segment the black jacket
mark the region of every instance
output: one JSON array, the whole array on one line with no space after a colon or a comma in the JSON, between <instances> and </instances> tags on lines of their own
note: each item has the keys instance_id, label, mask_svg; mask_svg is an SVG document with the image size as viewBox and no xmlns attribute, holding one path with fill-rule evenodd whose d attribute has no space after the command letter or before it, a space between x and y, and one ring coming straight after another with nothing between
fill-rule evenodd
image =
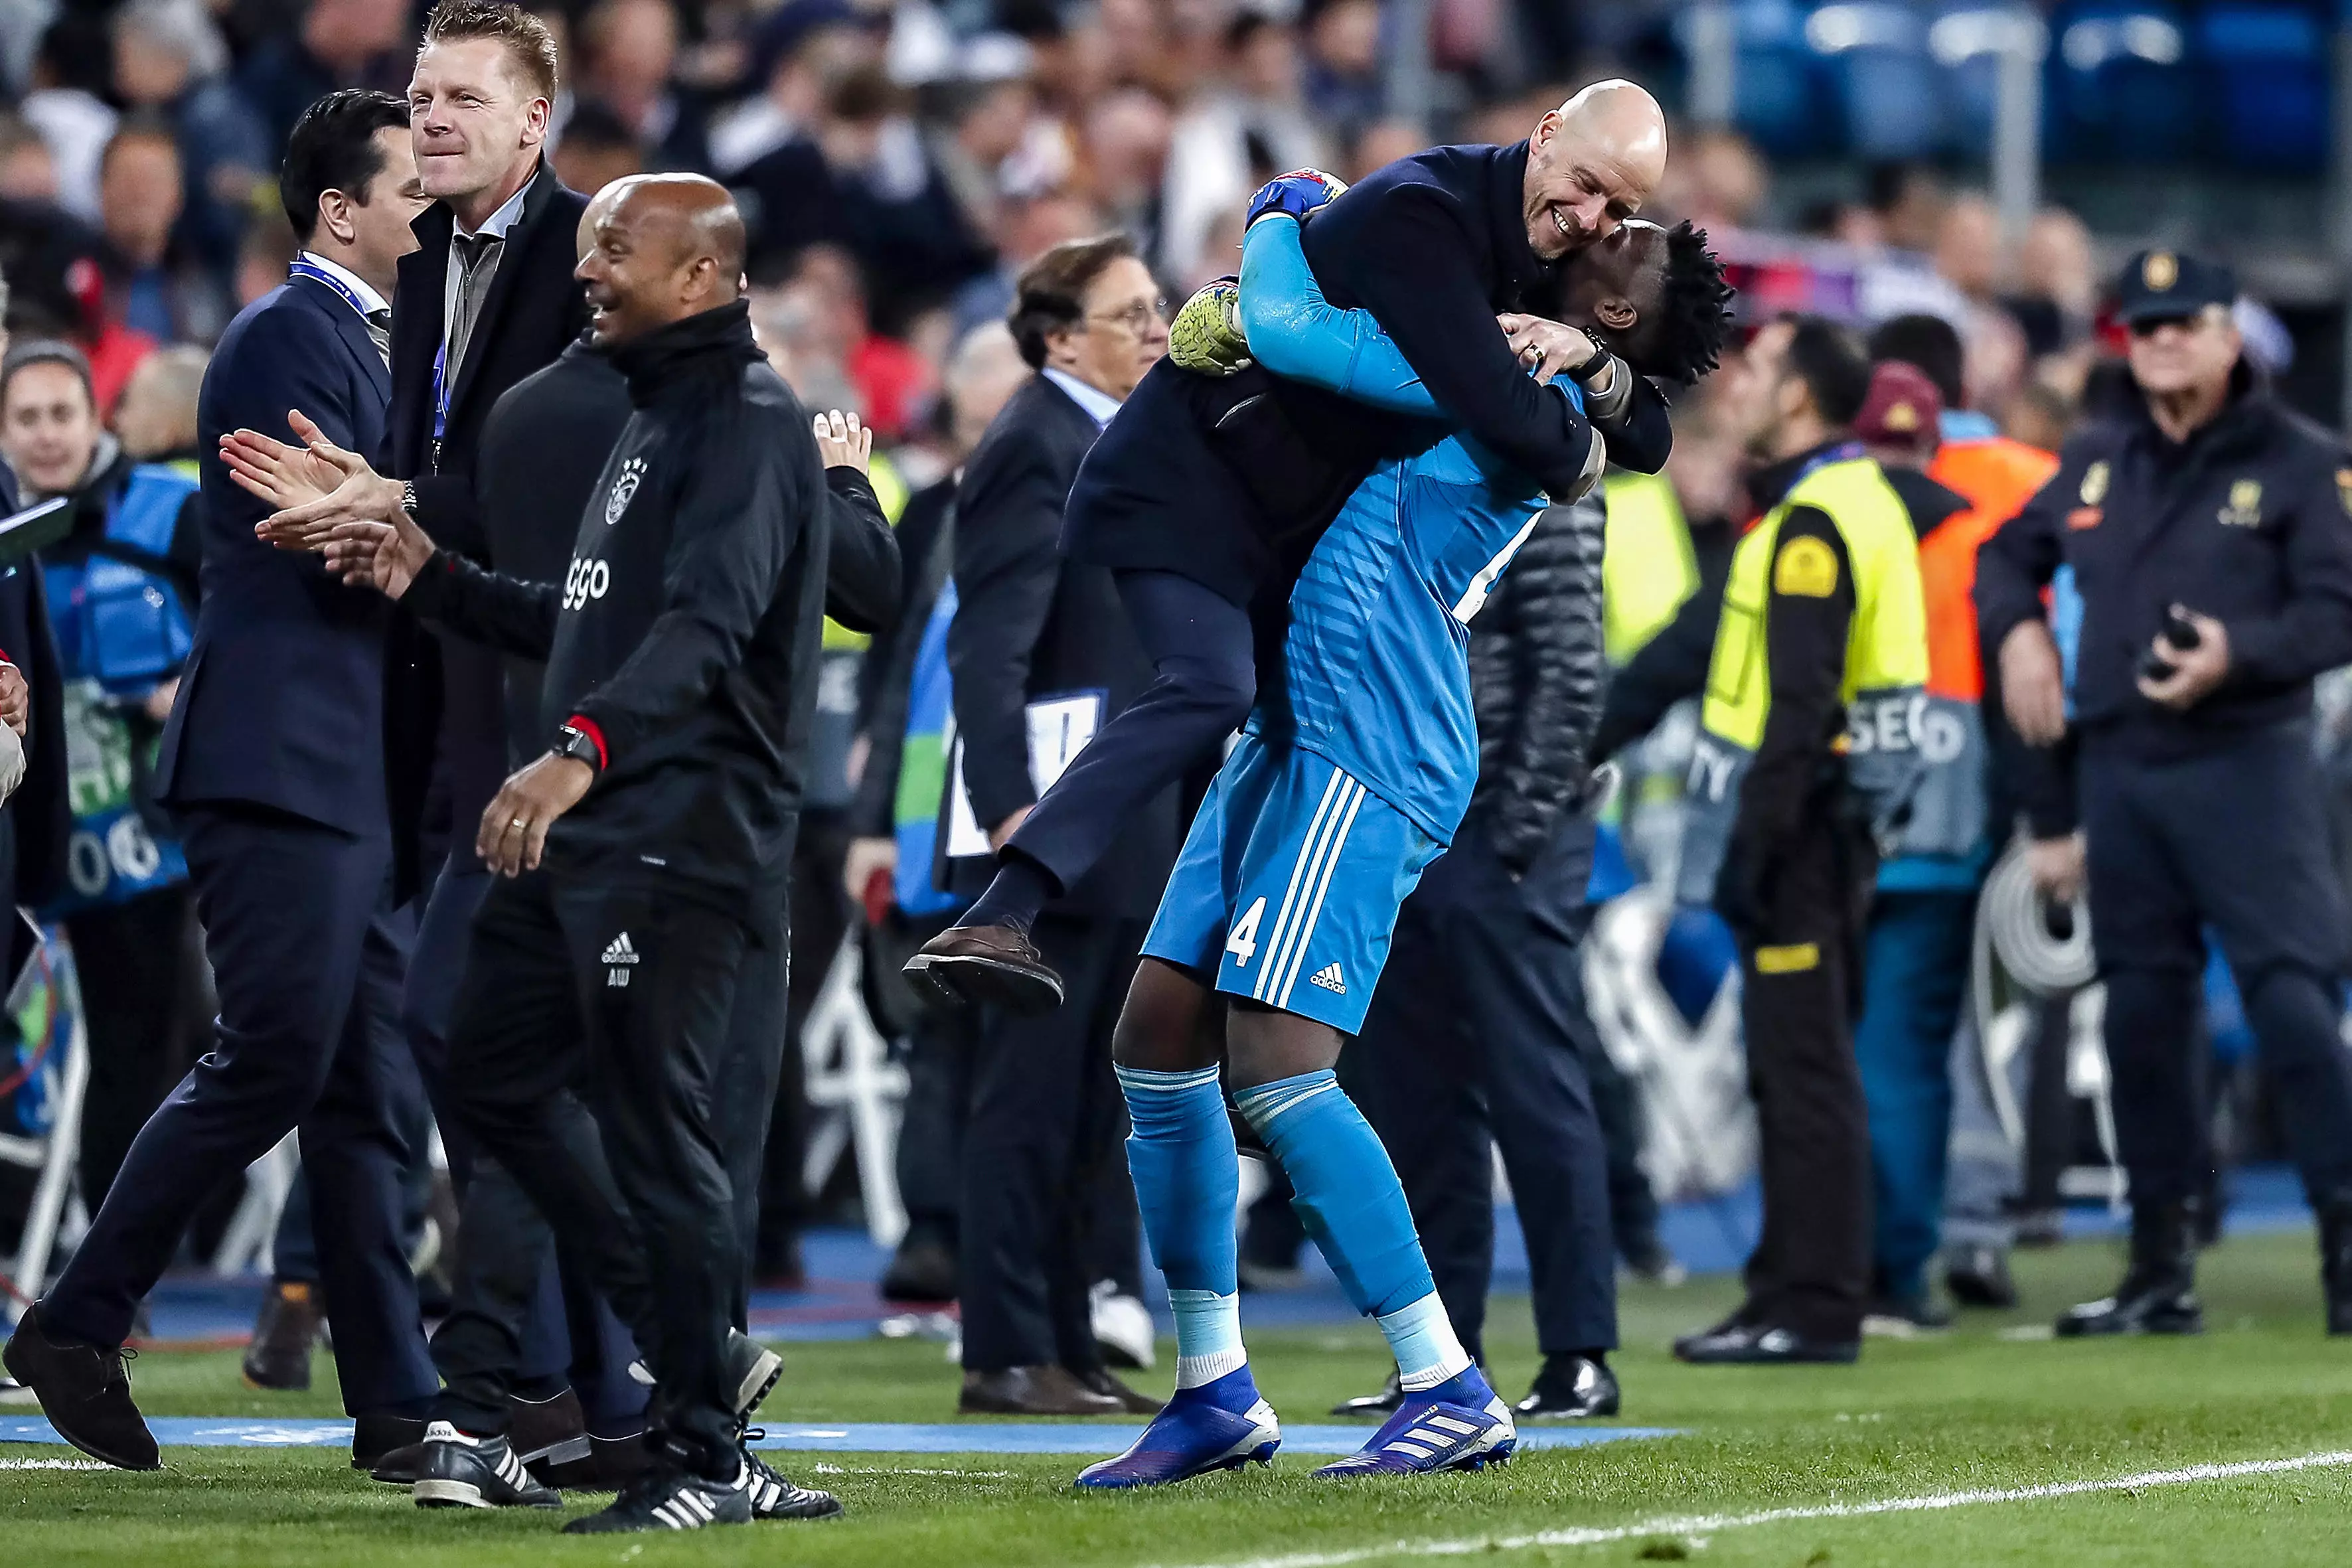
<instances>
[{"instance_id":1,"label":"black jacket","mask_svg":"<svg viewBox=\"0 0 2352 1568\"><path fill-rule=\"evenodd\" d=\"M2062 565L2070 567L2084 611L2073 686L2074 724L2088 735L2109 735L2150 755L2179 755L2227 742L2248 730L2307 714L2314 676L2352 660L2352 471L2339 438L2281 405L2242 362L2223 413L2179 444L2166 438L2140 402L2124 417L2088 426L2067 442L2053 480L1981 549L1975 589L1982 646L1990 664L2011 629L2044 614L2042 593ZM2175 602L2224 623L2231 667L2222 685L2185 714L2158 706L2137 692L2136 669Z\"/></svg>"},{"instance_id":2,"label":"black jacket","mask_svg":"<svg viewBox=\"0 0 2352 1568\"><path fill-rule=\"evenodd\" d=\"M1480 744L1480 774L1470 811L1487 819L1489 842L1507 869L1523 874L1553 842L1566 815L1581 804L1591 775L1592 745L1609 679L1602 619L1602 563L1606 524L1602 500L1597 491L1573 505L1547 508L1470 629L1468 654Z\"/></svg>"},{"instance_id":3,"label":"black jacket","mask_svg":"<svg viewBox=\"0 0 2352 1568\"><path fill-rule=\"evenodd\" d=\"M1528 377L1493 321L1497 311L1533 309L1548 302L1538 292L1559 269L1537 257L1527 239L1523 205L1528 143L1507 146L1442 146L1394 162L1349 188L1302 227L1301 248L1331 304L1369 310L1443 406L1465 431L1558 496L1572 493L1584 465L1591 433L1581 416ZM1626 424L1610 441L1611 459L1647 473L1659 471L1671 447L1672 433L1664 401L1647 380L1637 376Z\"/></svg>"},{"instance_id":4,"label":"black jacket","mask_svg":"<svg viewBox=\"0 0 2352 1568\"><path fill-rule=\"evenodd\" d=\"M1153 669L1130 625L1108 570L1062 557L1056 546L1073 479L1098 432L1091 416L1041 374L1025 384L1001 412L967 463L956 502L954 573L959 605L947 644L965 784L980 826L989 828L1036 800L1027 746L1026 704L1039 698L1092 690L1103 692L1106 722L1153 679ZM1058 907L1066 912L1143 918L1155 908L1177 845L1173 789L1155 801ZM993 869L992 858L972 857L952 862L950 891L976 897Z\"/></svg>"},{"instance_id":5,"label":"black jacket","mask_svg":"<svg viewBox=\"0 0 2352 1568\"><path fill-rule=\"evenodd\" d=\"M449 399L446 427L436 459L434 364L442 344L452 216L445 204L430 205L412 225L420 247L399 262L392 340L392 399L382 472L416 484L419 524L438 545L494 565L479 491L481 436L492 407L506 391L554 361L586 329L587 314L582 288L573 279L577 229L587 198L565 187L542 164L509 235ZM441 708L436 737L436 781L445 790L460 840L506 774L507 740L501 667L494 653L446 637L439 643ZM571 482L583 485L593 476L604 452L559 449L541 453L533 468L578 468Z\"/></svg>"},{"instance_id":6,"label":"black jacket","mask_svg":"<svg viewBox=\"0 0 2352 1568\"><path fill-rule=\"evenodd\" d=\"M570 716L598 737L607 763L584 799L550 832L547 864L560 874L625 876L655 865L734 907L755 907L774 897L787 874L815 694L834 509L804 411L751 341L747 307L740 300L635 340L613 353L635 410L606 461L562 583L524 584L441 551L409 593L418 611L504 650L548 658L543 712L551 724ZM876 507L842 563L866 619L887 622L898 589L896 545Z\"/></svg>"},{"instance_id":7,"label":"black jacket","mask_svg":"<svg viewBox=\"0 0 2352 1568\"><path fill-rule=\"evenodd\" d=\"M50 625L42 573L30 561L0 570L0 658L15 664L26 679L30 711L25 742L26 777L0 810L0 917L15 907L45 904L63 886L72 823L60 668ZM0 985L11 982L30 952L29 932L21 921L9 920L0 939ZM15 512L21 505L14 473L0 461L0 516Z\"/></svg>"},{"instance_id":8,"label":"black jacket","mask_svg":"<svg viewBox=\"0 0 2352 1568\"><path fill-rule=\"evenodd\" d=\"M498 399L484 424L479 443L479 500L491 563L505 575L533 582L560 583L604 463L633 412L626 382L605 356L595 353L582 340L566 348L555 363L522 380ZM506 655L504 707L508 767L519 767L545 751L548 735L540 707L545 666L538 657Z\"/></svg>"}]
</instances>

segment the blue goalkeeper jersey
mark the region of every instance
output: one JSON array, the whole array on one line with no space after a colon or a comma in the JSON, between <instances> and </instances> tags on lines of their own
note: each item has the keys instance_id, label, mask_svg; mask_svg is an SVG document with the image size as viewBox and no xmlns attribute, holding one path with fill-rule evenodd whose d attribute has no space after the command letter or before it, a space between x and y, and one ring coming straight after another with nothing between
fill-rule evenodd
<instances>
[{"instance_id":1,"label":"blue goalkeeper jersey","mask_svg":"<svg viewBox=\"0 0 2352 1568\"><path fill-rule=\"evenodd\" d=\"M1293 591L1285 658L1289 727L1261 706L1250 727L1273 742L1285 736L1327 759L1447 845L1468 805L1478 774L1479 751L1467 669L1467 628L1549 501L1534 481L1459 434L1412 458L1385 461L1352 494L1317 544ZM1245 237L1241 300L1251 353L1273 370L1400 412L1444 416L1369 312L1328 306L1304 259L1295 223L1263 219ZM1581 390L1563 378L1550 385L1583 411Z\"/></svg>"},{"instance_id":2,"label":"blue goalkeeper jersey","mask_svg":"<svg viewBox=\"0 0 2352 1568\"><path fill-rule=\"evenodd\" d=\"M1286 685L1296 744L1322 755L1409 816L1440 843L1449 843L1472 797L1480 755L1467 666L1467 628L1548 502L1534 484L1458 436L1417 457L1384 464L1359 487L1313 552L1294 589L1286 647Z\"/></svg>"}]
</instances>

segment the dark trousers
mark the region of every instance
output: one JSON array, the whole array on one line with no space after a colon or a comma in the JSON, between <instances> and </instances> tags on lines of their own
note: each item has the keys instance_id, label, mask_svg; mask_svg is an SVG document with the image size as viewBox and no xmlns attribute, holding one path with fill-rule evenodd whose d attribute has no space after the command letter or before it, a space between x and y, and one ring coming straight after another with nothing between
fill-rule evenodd
<instances>
[{"instance_id":1,"label":"dark trousers","mask_svg":"<svg viewBox=\"0 0 2352 1568\"><path fill-rule=\"evenodd\" d=\"M1614 1062L1592 1026L1584 994L1581 961L1571 976L1576 990L1579 1049L1583 1057L1606 1156L1612 1237L1620 1254L1633 1259L1654 1256L1658 1243L1659 1205L1648 1176L1640 1163L1643 1134L1640 1104L1634 1086Z\"/></svg>"},{"instance_id":2,"label":"dark trousers","mask_svg":"<svg viewBox=\"0 0 2352 1568\"><path fill-rule=\"evenodd\" d=\"M916 1020L910 1035L907 1068L908 1082L895 1158L896 1177L911 1231L923 1232L950 1247L956 1244L962 1205L962 1148L978 1021L970 1010L927 1008Z\"/></svg>"},{"instance_id":3,"label":"dark trousers","mask_svg":"<svg viewBox=\"0 0 2352 1568\"><path fill-rule=\"evenodd\" d=\"M1499 1146L1528 1252L1538 1342L1546 1355L1613 1348L1617 1342L1614 1268L1606 1157L1579 1035L1591 1029L1578 975L1593 834L1590 822L1573 824L1526 878L1513 881L1474 817L1402 907L1390 956L1360 1035L1347 1049L1349 1086L1396 1163L1444 1308L1465 1348L1480 1354L1494 1246L1493 1151Z\"/></svg>"},{"instance_id":4,"label":"dark trousers","mask_svg":"<svg viewBox=\"0 0 2352 1568\"><path fill-rule=\"evenodd\" d=\"M401 1173L409 1158L399 1102L421 1092L394 1018L408 937L387 896L393 859L388 837L357 837L265 809L203 806L186 811L180 822L221 1004L215 1044L142 1130L90 1230L43 1307L43 1318L61 1335L111 1346L126 1337L136 1305L169 1265L190 1219L212 1194L296 1127L321 1224L319 1255L345 1405L354 1415L423 1405L436 1387L401 1232Z\"/></svg>"},{"instance_id":5,"label":"dark trousers","mask_svg":"<svg viewBox=\"0 0 2352 1568\"><path fill-rule=\"evenodd\" d=\"M94 1207L103 1201L135 1138L185 1067L192 1039L202 1022L193 915L194 889L184 882L68 915L63 921L79 982L90 1070L80 1127L79 1167L85 1203Z\"/></svg>"},{"instance_id":6,"label":"dark trousers","mask_svg":"<svg viewBox=\"0 0 2352 1568\"><path fill-rule=\"evenodd\" d=\"M1062 1007L1030 1017L987 1010L973 1042L971 1110L964 1135L961 1263L963 1366L969 1373L1056 1363L1084 1372L1102 1365L1091 1330L1088 1290L1102 1261L1097 1239L1103 1173L1118 1157L1127 1121L1110 1058L1111 1034L1133 973L1144 928L1136 921L1046 914L1036 922L1036 940L1055 954L1067 987Z\"/></svg>"},{"instance_id":7,"label":"dark trousers","mask_svg":"<svg viewBox=\"0 0 2352 1568\"><path fill-rule=\"evenodd\" d=\"M1858 1338L1868 1291L1871 1257L1871 1173L1866 1111L1852 1036L1859 937L1874 867L1866 841L1842 823L1837 793L1825 790L1808 805L1794 833L1779 849L1763 897L1762 929L1739 931L1749 1088L1759 1118L1763 1215L1761 1237L1746 1268L1747 1319L1833 1341Z\"/></svg>"},{"instance_id":8,"label":"dark trousers","mask_svg":"<svg viewBox=\"0 0 2352 1568\"><path fill-rule=\"evenodd\" d=\"M2118 1142L2135 1201L2172 1202L2200 1193L2212 1166L2199 1037L2204 924L2217 931L2276 1094L2289 1148L2314 1205L2352 1197L2352 1077L2338 1031L2343 1011L2339 987L2348 944L2344 893L2333 876L2319 773L2311 753L2308 726L2298 721L2251 733L2184 761L2147 763L2098 733L2085 738L2081 764L2093 938L2106 995L2105 1029Z\"/></svg>"},{"instance_id":9,"label":"dark trousers","mask_svg":"<svg viewBox=\"0 0 2352 1568\"><path fill-rule=\"evenodd\" d=\"M850 836L845 814L836 811L805 813L795 843L789 900L793 960L788 988L788 1005L775 1042L782 1051L767 1101L772 1111L754 1143L772 1153L754 1189L760 1231L754 1268L795 1262L798 1238L808 1223L811 1203L803 1174L810 1116L801 1034L848 930L851 910L841 879Z\"/></svg>"},{"instance_id":10,"label":"dark trousers","mask_svg":"<svg viewBox=\"0 0 2352 1568\"><path fill-rule=\"evenodd\" d=\"M1121 570L1115 577L1123 605L1156 671L1155 679L1090 741L1011 837L1010 847L1036 861L1067 890L1097 863L1131 820L1168 786L1180 782L1249 716L1257 690L1251 616L1213 591L1175 573Z\"/></svg>"},{"instance_id":11,"label":"dark trousers","mask_svg":"<svg viewBox=\"0 0 2352 1568\"><path fill-rule=\"evenodd\" d=\"M564 879L543 872L494 884L478 914L450 1035L453 1107L484 1153L503 1164L635 1334L658 1380L649 1428L694 1468L717 1477L734 1473L735 1430L724 1348L743 1268L733 1194L719 1132L722 1068L740 966L756 936L748 920L653 880L614 887ZM496 1423L503 1412L478 1411L472 1416Z\"/></svg>"},{"instance_id":12,"label":"dark trousers","mask_svg":"<svg viewBox=\"0 0 2352 1568\"><path fill-rule=\"evenodd\" d=\"M448 1035L473 922L492 878L462 834L434 884L424 912L403 1001L402 1022L441 1126L450 1174L461 1204L461 1228L476 1213L472 1189L478 1182L490 1187L478 1201L484 1220L497 1235L500 1217L530 1211L511 1176L493 1160L478 1159L471 1136L453 1110L449 1086ZM521 1301L512 1300L503 1265L499 1287L467 1289L461 1271L481 1266L488 1248L461 1249L452 1280L451 1310L435 1334L435 1359L441 1360L440 1341L455 1328L461 1343L475 1326L516 1338L515 1388L532 1397L550 1395L566 1379L572 1357L566 1307L550 1234L541 1220L530 1237L505 1236L508 1245L526 1247L541 1262ZM474 1313L494 1312L496 1321L477 1325L468 1321Z\"/></svg>"},{"instance_id":13,"label":"dark trousers","mask_svg":"<svg viewBox=\"0 0 2352 1568\"><path fill-rule=\"evenodd\" d=\"M1874 1272L1878 1286L1898 1300L1916 1297L1927 1289L1926 1268L1939 1246L1953 1110L1952 1051L1969 977L1977 893L1969 889L1880 892L1874 901L1866 934L1863 1009L1855 1035L1855 1050L1867 1107L1874 1181Z\"/></svg>"}]
</instances>

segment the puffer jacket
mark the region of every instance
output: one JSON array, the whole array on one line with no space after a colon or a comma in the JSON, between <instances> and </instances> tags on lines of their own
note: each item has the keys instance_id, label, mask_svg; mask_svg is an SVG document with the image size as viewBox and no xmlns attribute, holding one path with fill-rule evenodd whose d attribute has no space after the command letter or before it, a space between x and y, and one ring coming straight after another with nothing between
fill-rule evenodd
<instances>
[{"instance_id":1,"label":"puffer jacket","mask_svg":"<svg viewBox=\"0 0 2352 1568\"><path fill-rule=\"evenodd\" d=\"M1590 791L1594 742L1609 679L1602 620L1602 565L1606 522L1600 489L1572 505L1545 510L1470 630L1469 658L1482 763L1471 812L1485 818L1497 857L1516 874L1531 867L1553 840L1568 814L1582 807Z\"/></svg>"}]
</instances>

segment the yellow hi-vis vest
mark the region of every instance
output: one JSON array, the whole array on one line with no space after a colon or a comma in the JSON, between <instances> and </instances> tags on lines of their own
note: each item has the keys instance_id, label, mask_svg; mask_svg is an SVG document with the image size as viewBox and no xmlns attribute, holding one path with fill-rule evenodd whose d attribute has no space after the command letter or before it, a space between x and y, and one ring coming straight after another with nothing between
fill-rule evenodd
<instances>
[{"instance_id":1,"label":"yellow hi-vis vest","mask_svg":"<svg viewBox=\"0 0 2352 1568\"><path fill-rule=\"evenodd\" d=\"M1699 579L1687 524L1671 483L1663 476L1620 471L1610 474L1605 484L1606 526L1603 572L1605 649L1611 665L1620 668L1670 622L1698 586Z\"/></svg>"},{"instance_id":2,"label":"yellow hi-vis vest","mask_svg":"<svg viewBox=\"0 0 2352 1568\"><path fill-rule=\"evenodd\" d=\"M1735 552L1714 647L1685 799L1686 817L1677 892L1685 903L1711 903L1736 820L1742 780L1765 733L1771 696L1765 618L1780 526L1792 507L1811 506L1829 516L1845 545L1854 579L1855 603L1841 688L1848 724L1840 742L1850 784L1867 807L1874 830L1884 844L1903 818L1923 771L1915 736L1928 670L1925 607L1916 535L1905 508L1874 460L1857 457L1825 463L1805 475L1740 543Z\"/></svg>"}]
</instances>

